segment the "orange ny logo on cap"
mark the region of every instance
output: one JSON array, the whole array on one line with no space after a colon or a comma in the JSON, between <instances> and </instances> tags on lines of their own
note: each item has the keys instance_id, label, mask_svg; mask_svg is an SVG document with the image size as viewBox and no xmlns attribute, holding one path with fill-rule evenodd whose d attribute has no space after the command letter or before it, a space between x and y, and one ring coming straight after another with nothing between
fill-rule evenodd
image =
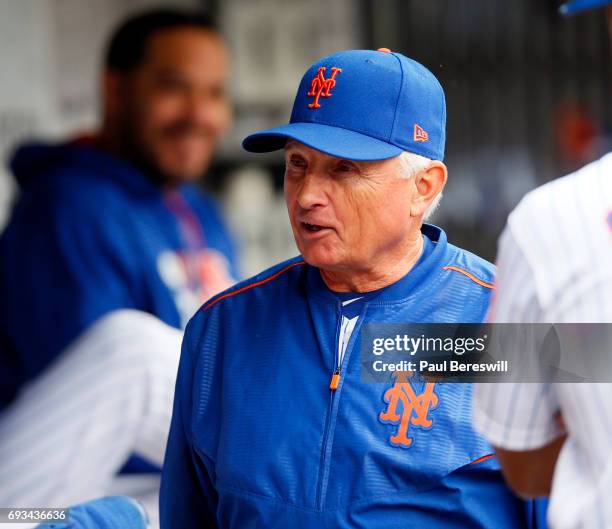
<instances>
[{"instance_id":1,"label":"orange ny logo on cap","mask_svg":"<svg viewBox=\"0 0 612 529\"><path fill-rule=\"evenodd\" d=\"M417 394L408 378L413 376L413 372L395 372L395 384L386 391L383 398L387 405L387 409L379 414L379 419L382 423L397 425L397 430L395 434L390 436L389 440L392 445L407 448L413 444L413 438L408 436L409 425L425 428L432 427L432 420L428 416L430 409L436 408L439 400L434 390L435 383L425 383L422 393Z\"/></svg>"},{"instance_id":2,"label":"orange ny logo on cap","mask_svg":"<svg viewBox=\"0 0 612 529\"><path fill-rule=\"evenodd\" d=\"M415 123L414 127L413 138L415 142L427 142L429 138L428 139L428 134L422 127Z\"/></svg>"},{"instance_id":3,"label":"orange ny logo on cap","mask_svg":"<svg viewBox=\"0 0 612 529\"><path fill-rule=\"evenodd\" d=\"M336 83L335 78L338 73L343 71L339 68L335 67L331 67L332 73L329 78L325 78L324 74L326 70L326 67L320 67L314 79L312 80L310 90L307 95L315 98L313 102L308 105L308 108L320 108L319 99L321 97L331 97L331 90L335 87Z\"/></svg>"}]
</instances>

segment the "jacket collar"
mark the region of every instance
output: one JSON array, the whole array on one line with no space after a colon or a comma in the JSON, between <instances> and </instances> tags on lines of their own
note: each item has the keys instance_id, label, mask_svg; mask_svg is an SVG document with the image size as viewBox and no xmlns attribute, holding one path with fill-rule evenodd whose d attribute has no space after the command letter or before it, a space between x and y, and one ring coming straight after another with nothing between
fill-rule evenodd
<instances>
[{"instance_id":1,"label":"jacket collar","mask_svg":"<svg viewBox=\"0 0 612 529\"><path fill-rule=\"evenodd\" d=\"M420 259L414 267L403 277L396 282L382 289L378 295L371 300L369 304L381 304L397 302L409 297L423 285L440 272L446 253L448 244L445 232L435 225L423 224L420 231L433 243L433 250L424 259ZM307 290L309 295L331 302L337 302L338 298L327 286L323 280L319 268L307 265Z\"/></svg>"}]
</instances>

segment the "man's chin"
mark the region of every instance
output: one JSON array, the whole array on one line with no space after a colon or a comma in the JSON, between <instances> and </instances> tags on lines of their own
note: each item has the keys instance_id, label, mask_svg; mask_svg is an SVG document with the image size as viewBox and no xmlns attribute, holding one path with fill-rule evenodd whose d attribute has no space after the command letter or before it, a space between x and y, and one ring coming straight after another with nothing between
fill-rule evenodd
<instances>
[{"instance_id":1,"label":"man's chin","mask_svg":"<svg viewBox=\"0 0 612 529\"><path fill-rule=\"evenodd\" d=\"M164 160L159 157L149 156L141 156L135 160L136 164L144 173L149 178L159 185L166 186L177 186L183 184L196 182L202 178L208 167L208 164L190 164L188 165L177 160Z\"/></svg>"},{"instance_id":2,"label":"man's chin","mask_svg":"<svg viewBox=\"0 0 612 529\"><path fill-rule=\"evenodd\" d=\"M201 179L207 170L210 164L210 158L202 156L182 158L176 153L165 155L160 155L157 159L157 166L159 171L165 178L165 180L176 185L184 183L190 183L195 182Z\"/></svg>"},{"instance_id":3,"label":"man's chin","mask_svg":"<svg viewBox=\"0 0 612 529\"><path fill-rule=\"evenodd\" d=\"M178 185L197 182L204 176L204 169L196 170L188 168L172 166L161 166L158 170L162 180L169 185Z\"/></svg>"},{"instance_id":4,"label":"man's chin","mask_svg":"<svg viewBox=\"0 0 612 529\"><path fill-rule=\"evenodd\" d=\"M300 248L303 259L304 258L305 262L312 266L325 270L327 269L332 270L336 269L340 263L337 255L327 250L318 248L310 248L306 247L304 248Z\"/></svg>"}]
</instances>

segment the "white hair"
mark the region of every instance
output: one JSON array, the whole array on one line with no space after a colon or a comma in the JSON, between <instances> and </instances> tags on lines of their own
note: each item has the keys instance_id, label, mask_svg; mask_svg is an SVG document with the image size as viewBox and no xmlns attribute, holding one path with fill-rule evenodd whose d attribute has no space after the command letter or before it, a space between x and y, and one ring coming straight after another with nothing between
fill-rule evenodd
<instances>
[{"instance_id":1,"label":"white hair","mask_svg":"<svg viewBox=\"0 0 612 529\"><path fill-rule=\"evenodd\" d=\"M416 154L405 151L399 156L401 171L401 177L408 179L415 177L418 173L428 168L432 160ZM424 220L429 219L437 208L442 197L442 192L439 192L427 209L424 216Z\"/></svg>"}]
</instances>

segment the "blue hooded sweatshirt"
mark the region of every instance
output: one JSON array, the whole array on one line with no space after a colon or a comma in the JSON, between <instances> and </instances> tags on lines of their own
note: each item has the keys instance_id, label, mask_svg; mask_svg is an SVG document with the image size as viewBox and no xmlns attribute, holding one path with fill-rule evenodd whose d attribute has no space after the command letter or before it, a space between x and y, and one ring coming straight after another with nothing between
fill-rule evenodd
<instances>
[{"instance_id":1,"label":"blue hooded sweatshirt","mask_svg":"<svg viewBox=\"0 0 612 529\"><path fill-rule=\"evenodd\" d=\"M98 318L115 309L130 308L151 313L170 325L181 329L203 300L213 294L208 287L229 286L236 275L233 245L215 202L190 184L165 192L134 167L87 144L69 143L57 146L27 145L18 150L10 164L21 189L9 222L0 239L0 409L13 399L19 387L39 374L82 332Z\"/></svg>"}]
</instances>

